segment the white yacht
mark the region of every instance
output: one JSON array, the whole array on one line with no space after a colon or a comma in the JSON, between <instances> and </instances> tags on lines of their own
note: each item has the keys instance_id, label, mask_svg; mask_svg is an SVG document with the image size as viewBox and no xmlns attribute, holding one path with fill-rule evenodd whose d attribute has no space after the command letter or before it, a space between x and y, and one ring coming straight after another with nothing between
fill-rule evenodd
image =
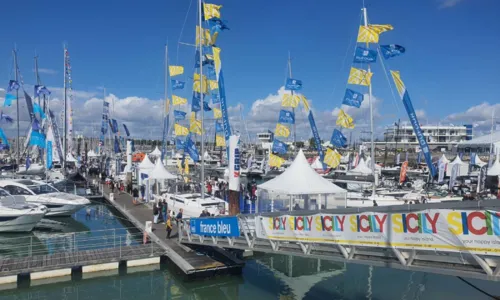
<instances>
[{"instance_id":1,"label":"white yacht","mask_svg":"<svg viewBox=\"0 0 500 300\"><path fill-rule=\"evenodd\" d=\"M0 232L30 232L40 221L44 217L48 211L46 207L42 205L26 202L24 197L20 196L12 196L6 191L0 188Z\"/></svg>"},{"instance_id":2,"label":"white yacht","mask_svg":"<svg viewBox=\"0 0 500 300\"><path fill-rule=\"evenodd\" d=\"M0 180L0 188L4 189L12 195L17 196L17 195L24 196L27 202L39 204L46 206L48 209L47 216L69 216L75 212L91 203L89 200L83 197L67 193L60 192L52 186L42 181L38 181L25 179L20 179L18 180Z\"/></svg>"},{"instance_id":3,"label":"white yacht","mask_svg":"<svg viewBox=\"0 0 500 300\"><path fill-rule=\"evenodd\" d=\"M165 199L168 205L168 209L178 214L179 209L183 208L183 218L196 218L200 216L203 210L207 210L210 214L215 216L223 214L228 214L229 208L228 203L223 200L219 198L213 197L209 194L205 194L205 198L203 200L200 193L193 193L189 192L185 193L174 194L166 193L161 196L160 199Z\"/></svg>"}]
</instances>

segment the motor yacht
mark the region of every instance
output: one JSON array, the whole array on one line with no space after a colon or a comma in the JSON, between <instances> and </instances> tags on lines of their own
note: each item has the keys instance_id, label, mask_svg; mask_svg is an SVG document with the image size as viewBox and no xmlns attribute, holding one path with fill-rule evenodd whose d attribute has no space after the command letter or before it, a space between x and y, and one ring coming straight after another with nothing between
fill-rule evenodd
<instances>
[{"instance_id":1,"label":"motor yacht","mask_svg":"<svg viewBox=\"0 0 500 300\"><path fill-rule=\"evenodd\" d=\"M0 189L0 232L30 232L40 221L44 217L48 211L45 206L33 203L27 203L24 197L20 196L11 196L6 190Z\"/></svg>"},{"instance_id":2,"label":"motor yacht","mask_svg":"<svg viewBox=\"0 0 500 300\"><path fill-rule=\"evenodd\" d=\"M0 180L0 188L4 189L12 195L17 196L17 195L24 196L27 202L39 204L46 206L48 209L47 216L69 216L75 212L91 203L89 200L83 197L67 193L60 192L52 186L42 181L23 179L17 180Z\"/></svg>"}]
</instances>

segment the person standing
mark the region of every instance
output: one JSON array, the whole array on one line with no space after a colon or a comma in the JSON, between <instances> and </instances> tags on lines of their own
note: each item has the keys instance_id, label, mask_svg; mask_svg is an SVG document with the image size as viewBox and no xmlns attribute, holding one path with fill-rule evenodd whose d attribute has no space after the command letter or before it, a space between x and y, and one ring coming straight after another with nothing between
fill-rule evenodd
<instances>
[{"instance_id":1,"label":"person standing","mask_svg":"<svg viewBox=\"0 0 500 300\"><path fill-rule=\"evenodd\" d=\"M144 201L145 193L145 186L143 183L140 187L141 197L142 199L140 200Z\"/></svg>"},{"instance_id":2,"label":"person standing","mask_svg":"<svg viewBox=\"0 0 500 300\"><path fill-rule=\"evenodd\" d=\"M158 211L159 217L158 221L160 221L161 218L162 223L165 223L166 220L163 217L163 203L160 198L157 203L158 207Z\"/></svg>"},{"instance_id":3,"label":"person standing","mask_svg":"<svg viewBox=\"0 0 500 300\"><path fill-rule=\"evenodd\" d=\"M182 225L183 212L183 209L181 208L180 207L179 212L176 217L176 223L178 227L179 225L179 221Z\"/></svg>"},{"instance_id":4,"label":"person standing","mask_svg":"<svg viewBox=\"0 0 500 300\"><path fill-rule=\"evenodd\" d=\"M111 193L114 193L115 185L113 181L111 181L110 184Z\"/></svg>"},{"instance_id":5,"label":"person standing","mask_svg":"<svg viewBox=\"0 0 500 300\"><path fill-rule=\"evenodd\" d=\"M158 205L155 203L153 207L153 214L154 218L153 223L156 224L158 223L158 218L159 214Z\"/></svg>"},{"instance_id":6,"label":"person standing","mask_svg":"<svg viewBox=\"0 0 500 300\"><path fill-rule=\"evenodd\" d=\"M168 205L165 199L163 199L162 212L164 222L166 222L167 218Z\"/></svg>"},{"instance_id":7,"label":"person standing","mask_svg":"<svg viewBox=\"0 0 500 300\"><path fill-rule=\"evenodd\" d=\"M171 221L172 217L170 215L170 211L168 211L168 216L166 222L167 239L170 239L171 232L173 228L172 223L172 219Z\"/></svg>"},{"instance_id":8,"label":"person standing","mask_svg":"<svg viewBox=\"0 0 500 300\"><path fill-rule=\"evenodd\" d=\"M135 188L133 188L132 192L133 200L133 204L135 205L139 204L138 203L139 192L136 186Z\"/></svg>"}]
</instances>

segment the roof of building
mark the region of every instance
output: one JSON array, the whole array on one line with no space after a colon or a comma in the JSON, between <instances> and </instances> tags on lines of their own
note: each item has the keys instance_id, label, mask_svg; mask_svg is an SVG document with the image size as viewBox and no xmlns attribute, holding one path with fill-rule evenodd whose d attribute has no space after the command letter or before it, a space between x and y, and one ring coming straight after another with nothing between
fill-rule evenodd
<instances>
[{"instance_id":1,"label":"roof of building","mask_svg":"<svg viewBox=\"0 0 500 300\"><path fill-rule=\"evenodd\" d=\"M464 146L485 145L489 145L490 143L499 144L500 144L500 131L496 131L491 134L483 135L484 136L475 137L470 140L465 141L461 141L458 145L459 146Z\"/></svg>"}]
</instances>

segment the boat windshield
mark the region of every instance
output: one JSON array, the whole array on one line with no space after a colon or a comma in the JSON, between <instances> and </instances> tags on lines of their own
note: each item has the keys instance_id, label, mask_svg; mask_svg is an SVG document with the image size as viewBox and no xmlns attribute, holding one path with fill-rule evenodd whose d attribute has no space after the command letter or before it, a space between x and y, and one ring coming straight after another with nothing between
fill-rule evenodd
<instances>
[{"instance_id":1,"label":"boat windshield","mask_svg":"<svg viewBox=\"0 0 500 300\"><path fill-rule=\"evenodd\" d=\"M39 185L35 185L29 186L27 187L36 194L38 195L43 194L53 193L58 192L58 190L51 186L47 184L43 184Z\"/></svg>"}]
</instances>

